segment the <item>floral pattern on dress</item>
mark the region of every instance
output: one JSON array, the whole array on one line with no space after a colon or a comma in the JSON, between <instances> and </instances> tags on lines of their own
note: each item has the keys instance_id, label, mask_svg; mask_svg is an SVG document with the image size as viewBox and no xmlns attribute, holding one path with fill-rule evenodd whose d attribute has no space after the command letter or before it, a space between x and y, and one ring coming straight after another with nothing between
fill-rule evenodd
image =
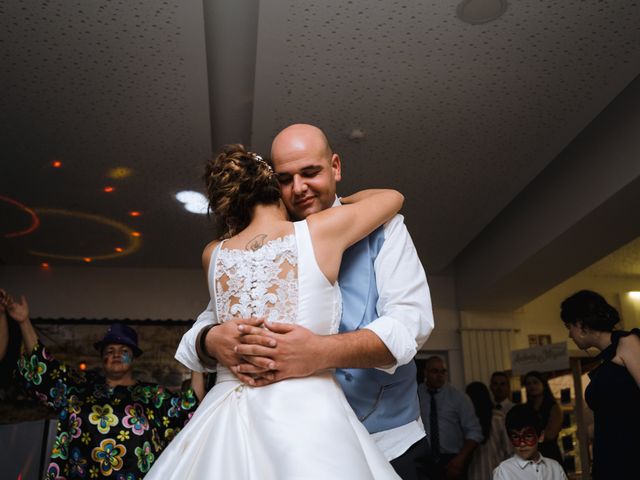
<instances>
[{"instance_id":1,"label":"floral pattern on dress","mask_svg":"<svg viewBox=\"0 0 640 480\"><path fill-rule=\"evenodd\" d=\"M151 467L155 459L155 457L151 450L151 446L149 442L145 441L142 447L136 447L135 452L138 461L137 465L141 472L146 473Z\"/></svg>"},{"instance_id":2,"label":"floral pattern on dress","mask_svg":"<svg viewBox=\"0 0 640 480\"><path fill-rule=\"evenodd\" d=\"M19 373L28 381L33 383L35 385L40 385L42 381L43 376L46 372L47 368L45 363L39 361L37 357L31 357L31 358L18 364Z\"/></svg>"},{"instance_id":3,"label":"floral pattern on dress","mask_svg":"<svg viewBox=\"0 0 640 480\"><path fill-rule=\"evenodd\" d=\"M139 382L134 385L110 387L102 376L92 373L78 373L50 355L43 346L37 345L32 352L24 352L18 363L19 378L27 390L42 403L54 408L58 415L58 429L45 479L50 480L96 479L105 478L107 471L111 480L141 480L171 439L184 425L195 408L195 397L191 390L173 393L158 385Z\"/></svg>"},{"instance_id":4,"label":"floral pattern on dress","mask_svg":"<svg viewBox=\"0 0 640 480\"><path fill-rule=\"evenodd\" d=\"M64 460L68 459L69 451L70 436L68 432L63 432L57 435L53 446L51 458L59 458Z\"/></svg>"},{"instance_id":5,"label":"floral pattern on dress","mask_svg":"<svg viewBox=\"0 0 640 480\"><path fill-rule=\"evenodd\" d=\"M70 477L73 478L85 478L87 473L87 459L83 457L81 451L78 447L74 447L71 452L70 459L69 457Z\"/></svg>"},{"instance_id":6,"label":"floral pattern on dress","mask_svg":"<svg viewBox=\"0 0 640 480\"><path fill-rule=\"evenodd\" d=\"M53 408L59 408L65 406L67 402L67 387L65 383L60 379L56 382L55 386L50 389L50 397L52 404Z\"/></svg>"},{"instance_id":7,"label":"floral pattern on dress","mask_svg":"<svg viewBox=\"0 0 640 480\"><path fill-rule=\"evenodd\" d=\"M149 429L149 423L144 413L143 407L140 404L136 403L135 404L126 406L124 410L125 412L125 416L122 421L122 424L126 427L132 430L135 435L143 435L145 431Z\"/></svg>"},{"instance_id":8,"label":"floral pattern on dress","mask_svg":"<svg viewBox=\"0 0 640 480\"><path fill-rule=\"evenodd\" d=\"M118 418L113 413L113 408L108 404L103 406L95 405L92 406L92 412L89 416L89 422L94 425L96 425L99 432L103 434L108 433L111 427L118 424Z\"/></svg>"},{"instance_id":9,"label":"floral pattern on dress","mask_svg":"<svg viewBox=\"0 0 640 480\"><path fill-rule=\"evenodd\" d=\"M122 473L117 474L116 479L117 480L137 480L135 475L134 474L129 472L129 473L124 474Z\"/></svg>"},{"instance_id":10,"label":"floral pattern on dress","mask_svg":"<svg viewBox=\"0 0 640 480\"><path fill-rule=\"evenodd\" d=\"M83 403L76 395L72 394L69 398L67 404L67 409L70 413L75 414L79 414L81 410Z\"/></svg>"},{"instance_id":11,"label":"floral pattern on dress","mask_svg":"<svg viewBox=\"0 0 640 480\"><path fill-rule=\"evenodd\" d=\"M45 477L46 480L66 480L66 478L60 475L60 467L55 463L50 463L47 470Z\"/></svg>"},{"instance_id":12,"label":"floral pattern on dress","mask_svg":"<svg viewBox=\"0 0 640 480\"><path fill-rule=\"evenodd\" d=\"M99 464L100 471L103 476L109 476L114 471L120 470L124 464L123 458L127 451L125 446L121 444L117 444L113 439L106 439L101 441L100 446L93 449L91 455L92 459Z\"/></svg>"},{"instance_id":13,"label":"floral pattern on dress","mask_svg":"<svg viewBox=\"0 0 640 480\"><path fill-rule=\"evenodd\" d=\"M78 438L82 433L81 427L82 423L82 418L73 412L70 416L68 424L69 424L69 433L72 439Z\"/></svg>"}]
</instances>

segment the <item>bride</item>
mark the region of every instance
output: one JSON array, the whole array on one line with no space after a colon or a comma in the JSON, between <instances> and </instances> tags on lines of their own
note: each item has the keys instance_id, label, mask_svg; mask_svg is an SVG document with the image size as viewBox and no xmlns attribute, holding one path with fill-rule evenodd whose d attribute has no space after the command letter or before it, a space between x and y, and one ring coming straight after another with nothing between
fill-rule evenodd
<instances>
[{"instance_id":1,"label":"bride","mask_svg":"<svg viewBox=\"0 0 640 480\"><path fill-rule=\"evenodd\" d=\"M403 204L403 196L394 190L366 190L342 199L343 205L316 213L299 222L291 222L280 196L280 188L271 164L239 145L230 145L207 165L205 176L211 209L225 228L224 240L211 242L202 254L218 324L236 318L260 317L269 322L299 323L317 334L328 335L337 333L341 316L341 298L337 280L343 251L395 216ZM261 388L242 384L230 370L218 365L216 384L206 396L190 421L161 455L145 479L221 479L244 480L335 479L354 480L399 478L353 412L331 370L308 377L287 379Z\"/></svg>"}]
</instances>

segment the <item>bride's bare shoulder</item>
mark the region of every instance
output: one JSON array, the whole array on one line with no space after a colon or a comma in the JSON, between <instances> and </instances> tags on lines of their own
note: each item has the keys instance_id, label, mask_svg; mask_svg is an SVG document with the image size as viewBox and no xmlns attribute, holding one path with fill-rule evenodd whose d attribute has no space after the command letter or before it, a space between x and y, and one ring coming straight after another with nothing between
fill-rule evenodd
<instances>
[{"instance_id":1,"label":"bride's bare shoulder","mask_svg":"<svg viewBox=\"0 0 640 480\"><path fill-rule=\"evenodd\" d=\"M220 242L220 240L214 240L205 246L202 255L202 264L205 271L208 271L208 269L212 253L216 247Z\"/></svg>"}]
</instances>

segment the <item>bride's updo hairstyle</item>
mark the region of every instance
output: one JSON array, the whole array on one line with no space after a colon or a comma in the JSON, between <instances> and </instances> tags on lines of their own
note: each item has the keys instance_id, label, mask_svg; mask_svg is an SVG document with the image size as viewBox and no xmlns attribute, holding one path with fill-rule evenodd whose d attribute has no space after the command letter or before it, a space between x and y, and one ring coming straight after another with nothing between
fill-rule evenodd
<instances>
[{"instance_id":1,"label":"bride's updo hairstyle","mask_svg":"<svg viewBox=\"0 0 640 480\"><path fill-rule=\"evenodd\" d=\"M218 223L223 230L223 237L230 237L247 227L250 222L254 207L259 204L273 204L278 202L281 196L278 182L273 170L272 164L256 154L247 151L243 145L237 144L232 144L225 146L219 155L207 163L204 176L209 202L209 211L215 215Z\"/></svg>"},{"instance_id":2,"label":"bride's updo hairstyle","mask_svg":"<svg viewBox=\"0 0 640 480\"><path fill-rule=\"evenodd\" d=\"M571 324L576 325L578 321L585 327L595 331L610 332L614 329L615 324L619 322L620 318L617 310L613 307L599 294L588 290L583 290L574 294L563 301L561 305L561 319L567 325Z\"/></svg>"}]
</instances>

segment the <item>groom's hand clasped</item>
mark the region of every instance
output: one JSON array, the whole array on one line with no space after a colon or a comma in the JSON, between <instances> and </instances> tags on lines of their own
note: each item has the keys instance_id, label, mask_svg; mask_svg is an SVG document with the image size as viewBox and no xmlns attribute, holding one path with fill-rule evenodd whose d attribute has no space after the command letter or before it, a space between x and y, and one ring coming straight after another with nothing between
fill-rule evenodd
<instances>
[{"instance_id":1,"label":"groom's hand clasped","mask_svg":"<svg viewBox=\"0 0 640 480\"><path fill-rule=\"evenodd\" d=\"M240 338L240 344L234 348L235 353L241 356L245 361L232 368L233 372L244 382L254 386L264 386L288 378L305 377L325 368L318 362L322 356L322 342L323 336L317 335L306 328L299 325L284 323L265 323L264 327L244 324L238 325L238 329L242 334Z\"/></svg>"}]
</instances>

